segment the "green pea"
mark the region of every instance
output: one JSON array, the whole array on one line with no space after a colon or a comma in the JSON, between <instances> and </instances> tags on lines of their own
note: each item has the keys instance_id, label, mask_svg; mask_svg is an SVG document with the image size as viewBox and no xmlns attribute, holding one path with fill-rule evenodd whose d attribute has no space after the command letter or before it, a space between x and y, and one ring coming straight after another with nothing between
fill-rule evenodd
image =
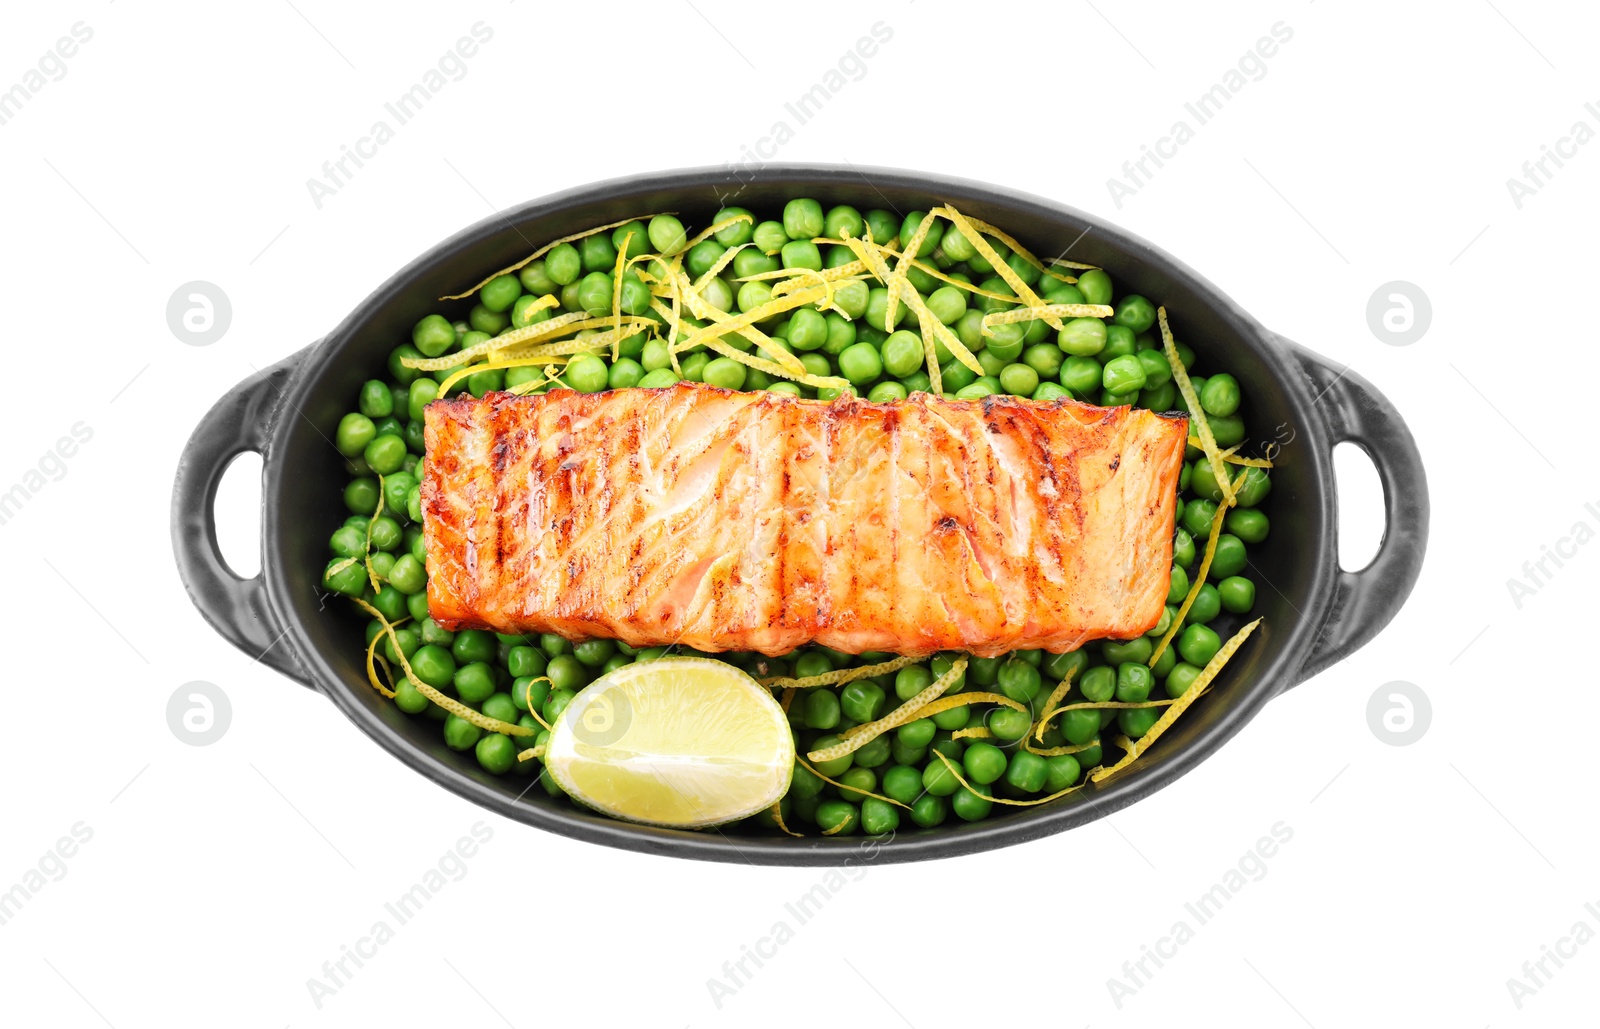
<instances>
[{"instance_id":1,"label":"green pea","mask_svg":"<svg viewBox=\"0 0 1600 1029\"><path fill-rule=\"evenodd\" d=\"M1062 736L1071 745L1082 745L1095 738L1099 732L1101 725L1099 712L1094 709L1083 708L1064 712L1057 723Z\"/></svg>"},{"instance_id":2,"label":"green pea","mask_svg":"<svg viewBox=\"0 0 1600 1029\"><path fill-rule=\"evenodd\" d=\"M1236 501L1241 509L1255 508L1271 491L1271 480L1267 470L1253 467L1246 467L1244 481L1236 491ZM1230 511L1230 516L1252 514L1245 510ZM1259 542L1259 540L1248 540L1248 542ZM1261 525L1265 525L1264 517Z\"/></svg>"},{"instance_id":3,"label":"green pea","mask_svg":"<svg viewBox=\"0 0 1600 1029\"><path fill-rule=\"evenodd\" d=\"M1058 346L1045 343L1040 343L1026 348L1022 356L1022 362L1033 370L1042 381L1056 379L1060 372L1064 362L1063 354Z\"/></svg>"},{"instance_id":4,"label":"green pea","mask_svg":"<svg viewBox=\"0 0 1600 1029\"><path fill-rule=\"evenodd\" d=\"M809 728L823 730L835 728L840 722L841 707L838 696L831 690L823 688L814 688L806 691L802 707L803 713L803 723Z\"/></svg>"},{"instance_id":5,"label":"green pea","mask_svg":"<svg viewBox=\"0 0 1600 1029\"><path fill-rule=\"evenodd\" d=\"M1168 696L1175 699L1185 694L1203 669L1195 665L1183 661L1175 664L1165 679L1165 688Z\"/></svg>"},{"instance_id":6,"label":"green pea","mask_svg":"<svg viewBox=\"0 0 1600 1029\"><path fill-rule=\"evenodd\" d=\"M422 356L419 350L411 344L407 343L395 348L388 356L387 365L391 377L403 386L407 386L417 379L420 373L414 368L406 366L403 361L407 359L416 359Z\"/></svg>"},{"instance_id":7,"label":"green pea","mask_svg":"<svg viewBox=\"0 0 1600 1029\"><path fill-rule=\"evenodd\" d=\"M828 340L830 331L828 319L813 308L805 307L796 311L790 320L786 337L795 350L809 351L821 348Z\"/></svg>"},{"instance_id":8,"label":"green pea","mask_svg":"<svg viewBox=\"0 0 1600 1029\"><path fill-rule=\"evenodd\" d=\"M1026 364L1017 363L1008 365L1002 369L999 378L1002 389L1007 393L1018 396L1031 396L1040 384L1039 374L1032 368Z\"/></svg>"},{"instance_id":9,"label":"green pea","mask_svg":"<svg viewBox=\"0 0 1600 1029\"><path fill-rule=\"evenodd\" d=\"M460 666L453 677L453 684L457 693L464 702L471 704L481 703L494 693L496 684L493 669L488 663L476 662Z\"/></svg>"},{"instance_id":10,"label":"green pea","mask_svg":"<svg viewBox=\"0 0 1600 1029\"><path fill-rule=\"evenodd\" d=\"M948 326L957 322L967 313L966 292L954 286L946 285L933 291L926 299L926 305L940 323Z\"/></svg>"},{"instance_id":11,"label":"green pea","mask_svg":"<svg viewBox=\"0 0 1600 1029\"><path fill-rule=\"evenodd\" d=\"M818 271L823 267L820 253L816 245L808 239L793 240L783 245L780 251L780 257L784 268L793 269L806 269Z\"/></svg>"},{"instance_id":12,"label":"green pea","mask_svg":"<svg viewBox=\"0 0 1600 1029\"><path fill-rule=\"evenodd\" d=\"M321 582L325 588L333 592L348 596L360 597L368 584L367 573L362 563L343 565L349 558L337 558L327 563Z\"/></svg>"},{"instance_id":13,"label":"green pea","mask_svg":"<svg viewBox=\"0 0 1600 1029\"><path fill-rule=\"evenodd\" d=\"M1178 636L1177 645L1179 653L1186 662L1199 666L1205 666L1221 647L1221 640L1217 633L1205 625L1191 624Z\"/></svg>"},{"instance_id":14,"label":"green pea","mask_svg":"<svg viewBox=\"0 0 1600 1029\"><path fill-rule=\"evenodd\" d=\"M443 731L446 744L453 750L464 751L475 747L482 735L482 730L475 724L451 713L446 719Z\"/></svg>"},{"instance_id":15,"label":"green pea","mask_svg":"<svg viewBox=\"0 0 1600 1029\"><path fill-rule=\"evenodd\" d=\"M1025 704L1032 701L1042 688L1042 677L1039 669L1017 655L1013 656L1001 664L998 670L997 684L1000 692L1012 699Z\"/></svg>"},{"instance_id":16,"label":"green pea","mask_svg":"<svg viewBox=\"0 0 1600 1029\"><path fill-rule=\"evenodd\" d=\"M1207 623L1217 618L1221 611L1221 604L1219 592L1211 583L1204 583L1197 592L1195 599L1185 617L1184 625L1194 625Z\"/></svg>"},{"instance_id":17,"label":"green pea","mask_svg":"<svg viewBox=\"0 0 1600 1029\"><path fill-rule=\"evenodd\" d=\"M860 342L849 347L838 356L839 373L852 383L859 385L874 381L883 371L883 364L878 350L870 343Z\"/></svg>"},{"instance_id":18,"label":"green pea","mask_svg":"<svg viewBox=\"0 0 1600 1029\"><path fill-rule=\"evenodd\" d=\"M906 215L901 223L899 233L899 241L902 249L908 247L912 238L923 221L927 212L921 211L912 211ZM943 223L936 218L931 224L930 228L913 256L920 257L931 255L938 247L942 237Z\"/></svg>"},{"instance_id":19,"label":"green pea","mask_svg":"<svg viewBox=\"0 0 1600 1029\"><path fill-rule=\"evenodd\" d=\"M1175 562L1170 574L1169 587L1166 602L1170 604L1181 603L1188 593L1191 585L1188 575L1184 568Z\"/></svg>"},{"instance_id":20,"label":"green pea","mask_svg":"<svg viewBox=\"0 0 1600 1029\"><path fill-rule=\"evenodd\" d=\"M361 456L369 444L375 440L377 433L373 419L357 411L343 415L337 427L335 437L335 446L344 456L352 458Z\"/></svg>"},{"instance_id":21,"label":"green pea","mask_svg":"<svg viewBox=\"0 0 1600 1029\"><path fill-rule=\"evenodd\" d=\"M478 740L475 747L475 755L481 767L492 774L500 775L510 770L516 762L517 747L509 736L497 733L491 733Z\"/></svg>"},{"instance_id":22,"label":"green pea","mask_svg":"<svg viewBox=\"0 0 1600 1029\"><path fill-rule=\"evenodd\" d=\"M1014 788L1027 793L1039 792L1046 784L1050 771L1046 758L1019 748L1011 756L1005 775L1005 781Z\"/></svg>"},{"instance_id":23,"label":"green pea","mask_svg":"<svg viewBox=\"0 0 1600 1029\"><path fill-rule=\"evenodd\" d=\"M617 251L609 236L603 233L588 236L577 242L584 271L592 273L598 271L610 272L614 268Z\"/></svg>"},{"instance_id":24,"label":"green pea","mask_svg":"<svg viewBox=\"0 0 1600 1029\"><path fill-rule=\"evenodd\" d=\"M943 823L947 817L949 805L945 797L929 793L925 793L911 802L910 818L918 827L931 828Z\"/></svg>"},{"instance_id":25,"label":"green pea","mask_svg":"<svg viewBox=\"0 0 1600 1029\"><path fill-rule=\"evenodd\" d=\"M1090 357L1070 356L1063 361L1059 377L1060 384L1080 397L1089 395L1091 391L1099 389L1102 381L1102 370L1100 364Z\"/></svg>"},{"instance_id":26,"label":"green pea","mask_svg":"<svg viewBox=\"0 0 1600 1029\"><path fill-rule=\"evenodd\" d=\"M718 357L707 363L702 373L702 381L709 385L731 390L743 389L747 375L746 366L727 357Z\"/></svg>"},{"instance_id":27,"label":"green pea","mask_svg":"<svg viewBox=\"0 0 1600 1029\"><path fill-rule=\"evenodd\" d=\"M530 710L541 711L550 691L550 684L544 679L537 676L527 676L514 679L511 690L511 697L515 706L520 710L526 711Z\"/></svg>"},{"instance_id":28,"label":"green pea","mask_svg":"<svg viewBox=\"0 0 1600 1029\"><path fill-rule=\"evenodd\" d=\"M479 292L479 302L489 311L499 313L508 310L522 293L522 285L518 277L512 274L502 274L486 282Z\"/></svg>"},{"instance_id":29,"label":"green pea","mask_svg":"<svg viewBox=\"0 0 1600 1029\"><path fill-rule=\"evenodd\" d=\"M775 255L780 253L782 246L791 239L780 221L768 220L756 225L753 235L753 243L758 250L767 255Z\"/></svg>"},{"instance_id":30,"label":"green pea","mask_svg":"<svg viewBox=\"0 0 1600 1029\"><path fill-rule=\"evenodd\" d=\"M899 827L899 817L897 808L883 800L871 797L867 797L862 800L860 808L860 824L863 832L869 835L881 835L892 832Z\"/></svg>"},{"instance_id":31,"label":"green pea","mask_svg":"<svg viewBox=\"0 0 1600 1029\"><path fill-rule=\"evenodd\" d=\"M643 367L635 360L625 357L621 357L611 365L608 371L607 386L612 389L636 387L645 374Z\"/></svg>"},{"instance_id":32,"label":"green pea","mask_svg":"<svg viewBox=\"0 0 1600 1029\"><path fill-rule=\"evenodd\" d=\"M863 679L848 683L841 692L840 705L843 714L857 723L864 723L872 721L879 717L883 710L885 702L885 690L870 680Z\"/></svg>"},{"instance_id":33,"label":"green pea","mask_svg":"<svg viewBox=\"0 0 1600 1029\"><path fill-rule=\"evenodd\" d=\"M1000 708L990 712L987 721L987 726L994 737L1006 741L1020 740L1028 733L1032 723L1029 714L1007 708Z\"/></svg>"},{"instance_id":34,"label":"green pea","mask_svg":"<svg viewBox=\"0 0 1600 1029\"><path fill-rule=\"evenodd\" d=\"M1176 531L1173 549L1173 562L1175 566L1186 568L1195 562L1196 550L1193 538L1185 529L1180 528Z\"/></svg>"},{"instance_id":35,"label":"green pea","mask_svg":"<svg viewBox=\"0 0 1600 1029\"><path fill-rule=\"evenodd\" d=\"M429 357L438 357L456 344L456 333L451 323L440 314L430 314L418 321L413 328L412 341L417 350L423 355Z\"/></svg>"},{"instance_id":36,"label":"green pea","mask_svg":"<svg viewBox=\"0 0 1600 1029\"><path fill-rule=\"evenodd\" d=\"M389 581L404 594L417 594L425 588L427 579L424 565L409 554L404 554L396 560L388 575Z\"/></svg>"},{"instance_id":37,"label":"green pea","mask_svg":"<svg viewBox=\"0 0 1600 1029\"><path fill-rule=\"evenodd\" d=\"M576 696L576 692L570 689L554 689L548 694L542 709L542 714L546 723L553 726Z\"/></svg>"},{"instance_id":38,"label":"green pea","mask_svg":"<svg viewBox=\"0 0 1600 1029\"><path fill-rule=\"evenodd\" d=\"M1217 544L1209 571L1209 578L1219 580L1237 575L1245 569L1249 563L1245 545L1239 538L1231 534L1224 532L1218 536Z\"/></svg>"},{"instance_id":39,"label":"green pea","mask_svg":"<svg viewBox=\"0 0 1600 1029\"><path fill-rule=\"evenodd\" d=\"M437 645L423 645L410 658L413 671L421 682L435 688L443 688L451 683L456 672L456 663L449 650Z\"/></svg>"},{"instance_id":40,"label":"green pea","mask_svg":"<svg viewBox=\"0 0 1600 1029\"><path fill-rule=\"evenodd\" d=\"M547 275L554 283L563 286L576 282L582 274L582 259L578 250L569 243L561 243L554 247L544 258Z\"/></svg>"},{"instance_id":41,"label":"green pea","mask_svg":"<svg viewBox=\"0 0 1600 1029\"><path fill-rule=\"evenodd\" d=\"M588 274L580 281L577 298L579 306L593 316L611 312L613 304L613 282L611 274L606 271L595 271Z\"/></svg>"},{"instance_id":42,"label":"green pea","mask_svg":"<svg viewBox=\"0 0 1600 1029\"><path fill-rule=\"evenodd\" d=\"M394 699L397 707L409 714L419 714L426 710L431 702L422 694L413 680L408 677L403 677L396 685L395 689L396 695Z\"/></svg>"},{"instance_id":43,"label":"green pea","mask_svg":"<svg viewBox=\"0 0 1600 1029\"><path fill-rule=\"evenodd\" d=\"M1223 578L1216 586L1222 608L1231 613L1240 614L1249 612L1255 604L1255 585L1251 579L1236 575Z\"/></svg>"},{"instance_id":44,"label":"green pea","mask_svg":"<svg viewBox=\"0 0 1600 1029\"><path fill-rule=\"evenodd\" d=\"M789 794L798 798L808 798L817 796L824 788L826 784L818 777L797 761L793 769Z\"/></svg>"},{"instance_id":45,"label":"green pea","mask_svg":"<svg viewBox=\"0 0 1600 1029\"><path fill-rule=\"evenodd\" d=\"M834 292L834 304L850 319L858 319L864 315L869 305L870 297L870 289L864 281L857 280L839 285ZM854 327L846 318L842 318L831 312L828 316L830 327L830 342L838 328L836 322L850 327L852 343L854 339Z\"/></svg>"},{"instance_id":46,"label":"green pea","mask_svg":"<svg viewBox=\"0 0 1600 1029\"><path fill-rule=\"evenodd\" d=\"M1208 415L1222 417L1233 415L1240 406L1241 394L1238 382L1232 375L1221 373L1208 378L1199 396L1201 406Z\"/></svg>"},{"instance_id":47,"label":"green pea","mask_svg":"<svg viewBox=\"0 0 1600 1029\"><path fill-rule=\"evenodd\" d=\"M1154 679L1151 669L1143 663L1127 662L1117 666L1115 695L1117 700L1124 703L1138 703L1147 699L1154 684Z\"/></svg>"},{"instance_id":48,"label":"green pea","mask_svg":"<svg viewBox=\"0 0 1600 1029\"><path fill-rule=\"evenodd\" d=\"M1115 307L1114 322L1127 327L1135 333L1143 333L1155 324L1156 318L1155 306L1145 297L1135 294L1130 294L1122 298Z\"/></svg>"},{"instance_id":49,"label":"green pea","mask_svg":"<svg viewBox=\"0 0 1600 1029\"><path fill-rule=\"evenodd\" d=\"M1146 382L1144 367L1136 355L1125 355L1111 360L1104 365L1102 379L1104 388L1110 393L1120 396L1126 396L1143 388Z\"/></svg>"},{"instance_id":50,"label":"green pea","mask_svg":"<svg viewBox=\"0 0 1600 1029\"><path fill-rule=\"evenodd\" d=\"M924 346L919 335L907 330L899 330L889 335L882 345L881 352L882 370L896 378L902 378L913 373L922 367L925 357Z\"/></svg>"},{"instance_id":51,"label":"green pea","mask_svg":"<svg viewBox=\"0 0 1600 1029\"><path fill-rule=\"evenodd\" d=\"M372 555L371 562L373 573L381 580L387 580L395 562L395 558L393 554L380 552Z\"/></svg>"},{"instance_id":52,"label":"green pea","mask_svg":"<svg viewBox=\"0 0 1600 1029\"><path fill-rule=\"evenodd\" d=\"M782 212L782 227L787 236L793 240L807 240L824 234L825 220L821 205L815 199L803 198L789 200Z\"/></svg>"},{"instance_id":53,"label":"green pea","mask_svg":"<svg viewBox=\"0 0 1600 1029\"><path fill-rule=\"evenodd\" d=\"M523 267L517 275L526 294L540 296L557 292L560 285L548 274L546 259L538 259Z\"/></svg>"},{"instance_id":54,"label":"green pea","mask_svg":"<svg viewBox=\"0 0 1600 1029\"><path fill-rule=\"evenodd\" d=\"M394 414L394 395L388 384L380 380L374 379L364 383L360 391L358 405L362 414L371 419L386 418Z\"/></svg>"},{"instance_id":55,"label":"green pea","mask_svg":"<svg viewBox=\"0 0 1600 1029\"><path fill-rule=\"evenodd\" d=\"M1077 289L1081 292L1085 303L1105 305L1110 303L1113 293L1111 277L1102 269L1088 269L1081 271L1078 275Z\"/></svg>"},{"instance_id":56,"label":"green pea","mask_svg":"<svg viewBox=\"0 0 1600 1029\"><path fill-rule=\"evenodd\" d=\"M980 784L989 784L999 779L1006 772L1007 762L1006 753L991 744L979 741L968 746L961 759L967 780Z\"/></svg>"},{"instance_id":57,"label":"green pea","mask_svg":"<svg viewBox=\"0 0 1600 1029\"><path fill-rule=\"evenodd\" d=\"M573 645L573 656L582 664L591 668L600 667L616 653L616 646L613 641L605 639L595 639Z\"/></svg>"},{"instance_id":58,"label":"green pea","mask_svg":"<svg viewBox=\"0 0 1600 1029\"><path fill-rule=\"evenodd\" d=\"M503 692L496 692L483 701L481 707L482 713L488 717L514 724L520 715L518 709L510 694Z\"/></svg>"},{"instance_id":59,"label":"green pea","mask_svg":"<svg viewBox=\"0 0 1600 1029\"><path fill-rule=\"evenodd\" d=\"M1096 318L1083 317L1070 320L1064 324L1058 335L1058 349L1068 355L1080 357L1093 357L1105 349L1108 336L1105 322ZM1072 389L1070 383L1062 383Z\"/></svg>"},{"instance_id":60,"label":"green pea","mask_svg":"<svg viewBox=\"0 0 1600 1029\"><path fill-rule=\"evenodd\" d=\"M772 298L772 289L770 285L761 281L750 281L742 284L737 292L736 302L741 312L749 312L770 302Z\"/></svg>"},{"instance_id":61,"label":"green pea","mask_svg":"<svg viewBox=\"0 0 1600 1029\"><path fill-rule=\"evenodd\" d=\"M846 205L838 205L828 210L823 222L821 235L835 239L843 239L847 238L862 239L866 223L860 212L856 208Z\"/></svg>"},{"instance_id":62,"label":"green pea","mask_svg":"<svg viewBox=\"0 0 1600 1029\"><path fill-rule=\"evenodd\" d=\"M1138 348L1138 341L1135 331L1121 324L1113 324L1107 327L1106 346L1096 357L1103 364L1118 357L1135 355Z\"/></svg>"},{"instance_id":63,"label":"green pea","mask_svg":"<svg viewBox=\"0 0 1600 1029\"><path fill-rule=\"evenodd\" d=\"M505 330L510 325L510 316L504 313L491 311L479 303L473 307L469 313L469 322L471 329L493 336Z\"/></svg>"},{"instance_id":64,"label":"green pea","mask_svg":"<svg viewBox=\"0 0 1600 1029\"><path fill-rule=\"evenodd\" d=\"M889 762L892 754L890 742L887 737L880 736L859 747L853 754L854 767L866 769L880 766Z\"/></svg>"},{"instance_id":65,"label":"green pea","mask_svg":"<svg viewBox=\"0 0 1600 1029\"><path fill-rule=\"evenodd\" d=\"M894 381L881 381L872 387L867 396L868 400L875 403L889 403L905 400L908 395L908 391L902 383Z\"/></svg>"},{"instance_id":66,"label":"green pea","mask_svg":"<svg viewBox=\"0 0 1600 1029\"><path fill-rule=\"evenodd\" d=\"M1186 503L1183 519L1183 527L1193 538L1209 538L1212 522L1218 509L1216 503L1202 498Z\"/></svg>"},{"instance_id":67,"label":"green pea","mask_svg":"<svg viewBox=\"0 0 1600 1029\"><path fill-rule=\"evenodd\" d=\"M933 757L925 767L922 776L923 789L927 794L938 797L948 797L960 788L960 784L953 770L937 757Z\"/></svg>"},{"instance_id":68,"label":"green pea","mask_svg":"<svg viewBox=\"0 0 1600 1029\"><path fill-rule=\"evenodd\" d=\"M1234 508L1229 510L1224 519L1224 528L1247 544L1259 544L1267 538L1270 526L1267 516L1258 510Z\"/></svg>"},{"instance_id":69,"label":"green pea","mask_svg":"<svg viewBox=\"0 0 1600 1029\"><path fill-rule=\"evenodd\" d=\"M588 393L597 392L607 388L609 380L609 371L604 360L593 354L584 353L576 355L567 364L563 377L569 386L575 390Z\"/></svg>"},{"instance_id":70,"label":"green pea","mask_svg":"<svg viewBox=\"0 0 1600 1029\"><path fill-rule=\"evenodd\" d=\"M1243 420L1236 416L1213 416L1208 419L1208 423L1211 429L1216 442L1221 447L1226 448L1234 446L1243 442L1246 436L1246 430Z\"/></svg>"},{"instance_id":71,"label":"green pea","mask_svg":"<svg viewBox=\"0 0 1600 1029\"><path fill-rule=\"evenodd\" d=\"M1145 636L1128 641L1107 640L1102 642L1101 649L1102 654L1107 663L1114 666L1130 662L1142 663L1148 660L1153 649L1153 645Z\"/></svg>"},{"instance_id":72,"label":"green pea","mask_svg":"<svg viewBox=\"0 0 1600 1029\"><path fill-rule=\"evenodd\" d=\"M431 378L420 378L410 385L408 404L410 419L413 423L420 424L424 422L424 413L426 406L438 397L438 382Z\"/></svg>"},{"instance_id":73,"label":"green pea","mask_svg":"<svg viewBox=\"0 0 1600 1029\"><path fill-rule=\"evenodd\" d=\"M964 821L979 821L986 817L992 809L992 792L990 787L975 784L969 788L964 788L950 798L951 810Z\"/></svg>"},{"instance_id":74,"label":"green pea","mask_svg":"<svg viewBox=\"0 0 1600 1029\"><path fill-rule=\"evenodd\" d=\"M560 654L550 658L545 673L552 681L552 689L558 691L575 691L587 683L589 675L584 665L571 654Z\"/></svg>"},{"instance_id":75,"label":"green pea","mask_svg":"<svg viewBox=\"0 0 1600 1029\"><path fill-rule=\"evenodd\" d=\"M1046 776L1042 789L1046 792L1054 794L1076 783L1081 772L1078 758L1070 754L1052 756L1046 759Z\"/></svg>"},{"instance_id":76,"label":"green pea","mask_svg":"<svg viewBox=\"0 0 1600 1029\"><path fill-rule=\"evenodd\" d=\"M921 794L923 789L921 773L917 769L905 765L897 764L884 772L881 783L881 792L892 799L909 804Z\"/></svg>"},{"instance_id":77,"label":"green pea","mask_svg":"<svg viewBox=\"0 0 1600 1029\"><path fill-rule=\"evenodd\" d=\"M1080 692L1085 700L1095 703L1103 703L1112 699L1116 685L1116 673L1112 667L1101 665L1089 669L1083 673L1077 684Z\"/></svg>"},{"instance_id":78,"label":"green pea","mask_svg":"<svg viewBox=\"0 0 1600 1029\"><path fill-rule=\"evenodd\" d=\"M1161 710L1153 708L1125 709L1117 713L1118 726L1124 734L1133 739L1138 739L1147 734L1161 715Z\"/></svg>"},{"instance_id":79,"label":"green pea","mask_svg":"<svg viewBox=\"0 0 1600 1029\"><path fill-rule=\"evenodd\" d=\"M716 241L726 247L738 246L751 240L755 222L751 211L742 207L724 207L718 211L712 220L712 224L718 224L740 215L744 216L743 219L718 230L714 235Z\"/></svg>"},{"instance_id":80,"label":"green pea","mask_svg":"<svg viewBox=\"0 0 1600 1029\"><path fill-rule=\"evenodd\" d=\"M1137 402L1139 406L1156 411L1167 411L1174 410L1177 397L1177 388L1173 382L1169 381L1153 389L1147 388L1141 391Z\"/></svg>"},{"instance_id":81,"label":"green pea","mask_svg":"<svg viewBox=\"0 0 1600 1029\"><path fill-rule=\"evenodd\" d=\"M813 763L815 768L821 775L836 779L844 773L853 763L853 755L846 754L828 761ZM815 740L812 746L812 750L824 750L841 742L837 735L825 735Z\"/></svg>"}]
</instances>

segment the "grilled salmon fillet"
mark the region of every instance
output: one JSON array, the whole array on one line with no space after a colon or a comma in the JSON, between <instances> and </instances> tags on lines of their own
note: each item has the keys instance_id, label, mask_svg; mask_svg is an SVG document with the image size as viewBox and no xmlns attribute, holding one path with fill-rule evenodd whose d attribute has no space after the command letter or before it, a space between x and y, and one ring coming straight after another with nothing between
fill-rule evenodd
<instances>
[{"instance_id":1,"label":"grilled salmon fillet","mask_svg":"<svg viewBox=\"0 0 1600 1029\"><path fill-rule=\"evenodd\" d=\"M829 402L679 383L674 388L456 397L426 407L426 469L421 489L430 614L442 627L619 639L635 647L681 644L703 651L748 650L776 656L812 641L844 652L882 651L911 656L952 649L989 657L1017 649L1071 650L1092 639L1138 637L1158 623L1168 591L1177 488L1187 437L1187 418L1134 409L993 396L977 401L949 401L923 392L889 405L844 396Z\"/></svg>"}]
</instances>

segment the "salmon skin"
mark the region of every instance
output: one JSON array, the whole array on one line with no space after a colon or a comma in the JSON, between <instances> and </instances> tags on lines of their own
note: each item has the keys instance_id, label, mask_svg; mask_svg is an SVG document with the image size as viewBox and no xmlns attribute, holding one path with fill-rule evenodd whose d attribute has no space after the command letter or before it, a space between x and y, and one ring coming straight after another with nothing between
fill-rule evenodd
<instances>
[{"instance_id":1,"label":"salmon skin","mask_svg":"<svg viewBox=\"0 0 1600 1029\"><path fill-rule=\"evenodd\" d=\"M994 396L968 402L914 392L908 400L883 405L845 396L827 402L681 383L671 388L460 397L428 404L422 501L430 616L446 629L477 628L507 634L554 633L572 641L610 637L638 647L679 644L701 651L758 651L773 657L812 642L846 652L880 651L919 656L947 649L991 657L1016 649L1072 650L1093 639L1138 637L1158 624L1168 593L1178 482L1186 446L1187 417L1136 409Z\"/></svg>"}]
</instances>

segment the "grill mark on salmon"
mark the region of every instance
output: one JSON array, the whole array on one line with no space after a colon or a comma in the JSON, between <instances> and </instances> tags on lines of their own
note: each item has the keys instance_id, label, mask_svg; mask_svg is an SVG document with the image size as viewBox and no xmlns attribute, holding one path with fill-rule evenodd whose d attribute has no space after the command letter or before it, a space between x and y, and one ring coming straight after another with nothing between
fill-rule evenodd
<instances>
[{"instance_id":1,"label":"grill mark on salmon","mask_svg":"<svg viewBox=\"0 0 1600 1029\"><path fill-rule=\"evenodd\" d=\"M703 651L752 650L775 656L811 641L848 652L880 650L917 656L952 649L989 657L1016 649L1070 650L1097 638L1135 638L1159 622L1166 596L1187 419L1140 410L997 397L953 402L923 393L889 406L843 396L832 403L682 384L668 389L455 398L428 405L422 502L431 614L445 629L482 628L509 634L553 632L575 641L609 636L639 647L681 643Z\"/></svg>"}]
</instances>

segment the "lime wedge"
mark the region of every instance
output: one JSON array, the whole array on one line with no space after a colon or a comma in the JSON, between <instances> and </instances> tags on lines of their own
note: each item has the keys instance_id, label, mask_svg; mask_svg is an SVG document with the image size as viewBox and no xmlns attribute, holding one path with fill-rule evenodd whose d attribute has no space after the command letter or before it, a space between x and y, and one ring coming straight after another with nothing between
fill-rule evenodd
<instances>
[{"instance_id":1,"label":"lime wedge","mask_svg":"<svg viewBox=\"0 0 1600 1029\"><path fill-rule=\"evenodd\" d=\"M548 773L576 801L615 818L644 824L680 828L702 828L737 820L773 806L788 790L796 753L787 717L769 691L739 668L711 659L687 656L626 665L595 680L572 700L552 728L544 758Z\"/></svg>"}]
</instances>

